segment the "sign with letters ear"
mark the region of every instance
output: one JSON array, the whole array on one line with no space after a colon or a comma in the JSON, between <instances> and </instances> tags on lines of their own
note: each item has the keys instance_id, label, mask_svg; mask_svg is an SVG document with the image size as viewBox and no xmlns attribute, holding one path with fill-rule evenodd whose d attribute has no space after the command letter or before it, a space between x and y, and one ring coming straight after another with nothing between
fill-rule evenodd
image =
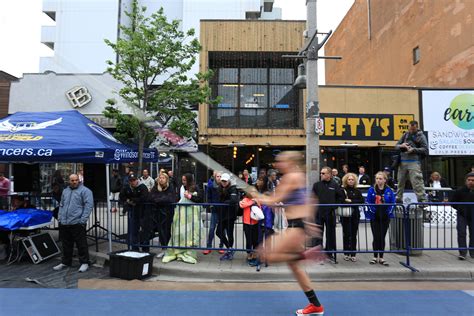
<instances>
[{"instance_id":1,"label":"sign with letters ear","mask_svg":"<svg viewBox=\"0 0 474 316\"><path fill-rule=\"evenodd\" d=\"M321 113L321 117L324 121L324 132L320 135L320 139L327 140L348 140L353 141L357 140L398 141L404 132L408 130L408 123L414 119L414 114L356 114L334 113Z\"/></svg>"},{"instance_id":2,"label":"sign with letters ear","mask_svg":"<svg viewBox=\"0 0 474 316\"><path fill-rule=\"evenodd\" d=\"M424 90L422 94L423 123L424 129L428 134L429 155L474 155L474 90Z\"/></svg>"}]
</instances>

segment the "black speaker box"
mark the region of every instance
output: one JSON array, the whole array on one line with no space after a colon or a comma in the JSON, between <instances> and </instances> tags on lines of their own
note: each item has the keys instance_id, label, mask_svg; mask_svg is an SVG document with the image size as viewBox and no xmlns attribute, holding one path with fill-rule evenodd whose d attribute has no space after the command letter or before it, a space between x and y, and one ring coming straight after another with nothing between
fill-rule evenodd
<instances>
[{"instance_id":1,"label":"black speaker box","mask_svg":"<svg viewBox=\"0 0 474 316\"><path fill-rule=\"evenodd\" d=\"M41 262L60 253L60 251L56 243L50 235L49 233L39 233L41 234L32 235L27 237L22 240L22 242L30 257L34 264L40 263Z\"/></svg>"}]
</instances>

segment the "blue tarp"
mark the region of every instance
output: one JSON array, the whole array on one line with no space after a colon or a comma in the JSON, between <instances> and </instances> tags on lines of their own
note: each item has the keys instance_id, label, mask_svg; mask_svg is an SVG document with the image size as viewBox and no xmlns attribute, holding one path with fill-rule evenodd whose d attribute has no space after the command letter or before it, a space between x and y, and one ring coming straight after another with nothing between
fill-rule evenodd
<instances>
[{"instance_id":1,"label":"blue tarp","mask_svg":"<svg viewBox=\"0 0 474 316\"><path fill-rule=\"evenodd\" d=\"M29 227L44 224L50 223L54 212L36 209L21 209L16 211L8 212L0 210L0 230L16 230L23 227Z\"/></svg>"},{"instance_id":2,"label":"blue tarp","mask_svg":"<svg viewBox=\"0 0 474 316\"><path fill-rule=\"evenodd\" d=\"M0 120L0 161L7 162L71 162L94 163L113 163L132 162L138 160L138 150L124 145L114 138L112 134L77 111L46 112L18 112ZM153 149L144 149L143 162L156 162L158 158L157 151Z\"/></svg>"}]
</instances>

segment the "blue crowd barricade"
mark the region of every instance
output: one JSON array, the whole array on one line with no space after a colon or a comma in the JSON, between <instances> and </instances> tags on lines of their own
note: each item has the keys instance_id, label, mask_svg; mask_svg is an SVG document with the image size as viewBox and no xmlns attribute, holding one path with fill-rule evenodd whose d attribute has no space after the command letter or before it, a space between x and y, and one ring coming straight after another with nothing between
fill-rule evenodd
<instances>
[{"instance_id":1,"label":"blue crowd barricade","mask_svg":"<svg viewBox=\"0 0 474 316\"><path fill-rule=\"evenodd\" d=\"M431 202L429 203L413 203L408 205L407 209L416 213L418 217L423 217L424 235L424 245L420 246L413 246L413 250L451 250L468 252L471 251L474 255L474 247L468 247L466 240L466 233L469 228L474 232L474 203L443 202L435 203ZM474 236L468 236L472 239Z\"/></svg>"},{"instance_id":2,"label":"blue crowd barricade","mask_svg":"<svg viewBox=\"0 0 474 316\"><path fill-rule=\"evenodd\" d=\"M474 207L474 203L413 203L408 205L396 204L350 204L354 211L348 217L342 214L335 209L349 204L313 205L318 210L314 223L321 224L317 217L325 209L331 209L331 219L322 219L324 231L318 240L312 240L307 243L308 248L318 243L324 245L324 251L333 257L348 260L360 253L368 253L378 256L382 253L393 253L406 256L401 264L415 272L409 260L411 256L422 255L424 251L431 250L474 251L472 248L459 246L458 239L457 206ZM231 222L232 226L226 233L227 238L234 239L230 249L221 243L218 218L215 211L228 212L230 205L214 203L170 204L168 217L154 203L144 203L140 216L134 217L135 207L125 207L120 203L116 203L117 213L107 209L107 202L96 202L95 210L88 225L88 235L100 241L107 239L108 228L110 224L113 243L125 244L129 248L157 251L169 249L215 250L247 251L245 227L241 216ZM279 204L261 208L271 213L258 223L258 243L264 247L268 246L266 240L277 241L288 226L286 215L287 206ZM375 207L383 207L392 209L393 218L374 218L370 221L365 215ZM328 245L329 238L334 238L335 244ZM328 224L335 224L334 231ZM227 229L221 225L220 229Z\"/></svg>"}]
</instances>

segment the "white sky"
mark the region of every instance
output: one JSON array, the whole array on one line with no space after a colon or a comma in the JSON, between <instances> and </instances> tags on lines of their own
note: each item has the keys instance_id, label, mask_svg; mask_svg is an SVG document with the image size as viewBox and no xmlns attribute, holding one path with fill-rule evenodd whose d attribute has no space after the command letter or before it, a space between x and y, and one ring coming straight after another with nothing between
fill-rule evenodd
<instances>
[{"instance_id":1,"label":"white sky","mask_svg":"<svg viewBox=\"0 0 474 316\"><path fill-rule=\"evenodd\" d=\"M39 71L39 56L52 56L52 51L41 43L41 25L55 25L46 15L42 13L42 0L0 0L0 70L4 71L20 78L23 73L34 73ZM317 0L318 6L318 30L324 32L335 29L351 6L355 0ZM306 0L275 0L274 6L282 8L283 19L306 20ZM320 62L320 84L323 79L323 62Z\"/></svg>"}]
</instances>

